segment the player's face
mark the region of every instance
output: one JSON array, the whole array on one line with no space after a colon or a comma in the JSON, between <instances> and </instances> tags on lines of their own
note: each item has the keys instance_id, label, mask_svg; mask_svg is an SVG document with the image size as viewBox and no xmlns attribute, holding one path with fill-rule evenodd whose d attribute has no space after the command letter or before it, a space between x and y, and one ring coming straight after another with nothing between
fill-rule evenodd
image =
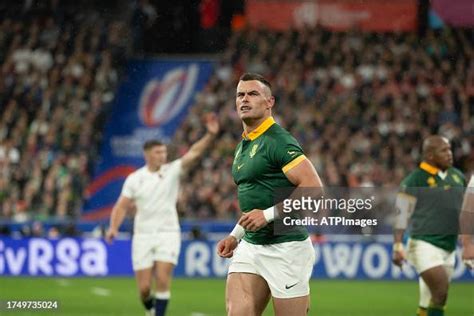
<instances>
[{"instance_id":1,"label":"player's face","mask_svg":"<svg viewBox=\"0 0 474 316\"><path fill-rule=\"evenodd\" d=\"M448 140L443 140L433 153L433 160L439 169L445 170L452 166L453 162L453 155L451 150L451 146Z\"/></svg>"},{"instance_id":2,"label":"player's face","mask_svg":"<svg viewBox=\"0 0 474 316\"><path fill-rule=\"evenodd\" d=\"M160 146L155 146L149 149L144 152L145 159L148 165L149 165L153 168L158 168L162 165L166 163L167 159L167 147L164 145L158 145Z\"/></svg>"},{"instance_id":3,"label":"player's face","mask_svg":"<svg viewBox=\"0 0 474 316\"><path fill-rule=\"evenodd\" d=\"M266 116L270 115L270 111L274 103L274 98L271 94L270 89L258 80L251 80L249 81L240 81L237 87L236 96L236 109L240 119L244 121L247 119L260 119Z\"/></svg>"}]
</instances>

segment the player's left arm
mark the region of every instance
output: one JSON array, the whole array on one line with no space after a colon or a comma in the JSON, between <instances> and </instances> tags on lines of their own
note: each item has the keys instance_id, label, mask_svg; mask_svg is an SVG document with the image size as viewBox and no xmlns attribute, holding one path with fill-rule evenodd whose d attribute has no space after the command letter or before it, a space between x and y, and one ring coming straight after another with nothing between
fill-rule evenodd
<instances>
[{"instance_id":1,"label":"player's left arm","mask_svg":"<svg viewBox=\"0 0 474 316\"><path fill-rule=\"evenodd\" d=\"M283 171L288 180L297 188L322 188L323 186L322 182L316 170L311 162L303 155L301 155L288 164L289 168L284 167ZM275 218L275 208L273 207L265 210L255 209L244 214L239 221L239 224L247 230L255 231L265 226Z\"/></svg>"},{"instance_id":2,"label":"player's left arm","mask_svg":"<svg viewBox=\"0 0 474 316\"><path fill-rule=\"evenodd\" d=\"M298 188L308 187L313 188L322 188L323 186L322 182L316 170L311 162L305 156L299 156L303 158L295 158L302 160L292 168L291 168L285 172L285 175L291 183L292 183Z\"/></svg>"},{"instance_id":3,"label":"player's left arm","mask_svg":"<svg viewBox=\"0 0 474 316\"><path fill-rule=\"evenodd\" d=\"M185 172L191 168L203 155L204 153L210 146L214 140L219 130L219 124L218 120L217 115L213 113L208 113L205 118L206 122L206 126L207 132L202 138L192 145L188 152L183 156L181 160L182 166L182 170Z\"/></svg>"}]
</instances>

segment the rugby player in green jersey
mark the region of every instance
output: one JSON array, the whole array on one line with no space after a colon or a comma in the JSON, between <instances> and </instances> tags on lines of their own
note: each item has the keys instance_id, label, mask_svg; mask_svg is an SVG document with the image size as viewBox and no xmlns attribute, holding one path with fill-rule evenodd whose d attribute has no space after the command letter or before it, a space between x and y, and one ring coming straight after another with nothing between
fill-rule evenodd
<instances>
[{"instance_id":1,"label":"rugby player in green jersey","mask_svg":"<svg viewBox=\"0 0 474 316\"><path fill-rule=\"evenodd\" d=\"M274 221L279 220L274 211L274 202L275 192L278 188L299 187L322 188L322 183L312 163L305 157L299 144L290 133L277 124L272 117L272 109L275 103L270 84L266 79L257 74L243 74L238 84L236 94L236 110L243 124L242 140L238 145L235 151L232 173L238 188L238 197L240 208L244 214L230 235L218 243L217 252L221 257L232 258L227 279L226 294L227 315L238 316L254 316L261 315L272 296L275 315L307 316L309 306L309 282L315 258L314 249L306 231L301 231L295 234L279 235L274 231Z\"/></svg>"},{"instance_id":2,"label":"rugby player in green jersey","mask_svg":"<svg viewBox=\"0 0 474 316\"><path fill-rule=\"evenodd\" d=\"M424 139L422 151L424 159L420 166L404 179L401 184L401 191L397 197L397 208L405 217L410 218L410 234L406 255L402 240L405 227L397 227L394 234L393 263L401 267L405 259L414 266L419 276L419 287L420 295L417 316L439 316L444 315L444 307L447 300L449 284L455 262L455 252L458 235L459 217L463 199L463 194L466 183L463 173L452 166L453 158L450 143L446 138L434 135Z\"/></svg>"}]
</instances>

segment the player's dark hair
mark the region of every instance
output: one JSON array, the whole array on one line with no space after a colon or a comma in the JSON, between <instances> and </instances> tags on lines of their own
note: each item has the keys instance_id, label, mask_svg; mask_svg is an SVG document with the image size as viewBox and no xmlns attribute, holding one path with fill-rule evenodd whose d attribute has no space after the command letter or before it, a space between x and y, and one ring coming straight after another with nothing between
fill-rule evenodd
<instances>
[{"instance_id":1,"label":"player's dark hair","mask_svg":"<svg viewBox=\"0 0 474 316\"><path fill-rule=\"evenodd\" d=\"M271 91L271 85L269 81L265 79L262 75L254 73L244 73L239 79L239 81L250 81L255 80L259 81L269 88Z\"/></svg>"},{"instance_id":2,"label":"player's dark hair","mask_svg":"<svg viewBox=\"0 0 474 316\"><path fill-rule=\"evenodd\" d=\"M156 146L162 146L165 144L158 140L149 140L145 142L143 146L143 150L146 151Z\"/></svg>"}]
</instances>

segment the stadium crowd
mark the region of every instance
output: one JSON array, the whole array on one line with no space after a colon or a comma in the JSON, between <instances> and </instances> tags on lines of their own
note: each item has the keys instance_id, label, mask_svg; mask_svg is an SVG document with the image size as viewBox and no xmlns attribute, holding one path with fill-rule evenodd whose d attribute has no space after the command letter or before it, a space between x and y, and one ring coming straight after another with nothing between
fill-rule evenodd
<instances>
[{"instance_id":1,"label":"stadium crowd","mask_svg":"<svg viewBox=\"0 0 474 316\"><path fill-rule=\"evenodd\" d=\"M184 183L178 209L184 217L204 218L208 217L227 218L232 211L236 217L239 211L235 196L235 188L230 174L233 150L242 130L235 108L235 86L242 72L256 72L265 75L273 84L273 92L276 97L275 119L297 137L307 155L314 164L326 186L387 186L397 187L403 178L421 159L420 140L433 133L443 134L452 140L455 164L467 173L474 172L474 47L472 30L456 30L432 31L423 39L414 34L376 34L353 31L336 33L318 27L298 32L291 30L282 33L249 29L234 33L213 78L197 99L197 103L175 139L173 144L189 144L199 136L199 118L203 111L218 111L224 131L204 163L204 168L198 170Z\"/></svg>"},{"instance_id":2,"label":"stadium crowd","mask_svg":"<svg viewBox=\"0 0 474 316\"><path fill-rule=\"evenodd\" d=\"M79 214L82 206L84 190L89 181L93 165L98 156L97 150L109 102L113 100L118 78L118 65L123 61L126 48L123 23L110 20L95 11L80 10L76 11L60 6L59 1L51 1L50 6L12 7L10 12L1 11L3 18L0 26L0 218L21 222L33 219L40 220L53 217L60 218L74 218Z\"/></svg>"},{"instance_id":3,"label":"stadium crowd","mask_svg":"<svg viewBox=\"0 0 474 316\"><path fill-rule=\"evenodd\" d=\"M440 133L452 140L456 165L467 173L474 171L474 135L473 124L474 102L474 43L472 30L446 29L442 31L430 31L426 37L420 38L415 33L385 34L362 33L357 31L331 32L318 27L299 31L274 32L266 30L244 29L233 33L210 81L203 92L197 96L196 103L172 142L173 150L182 155L202 134L201 115L207 111L218 112L222 130L212 150L203 161L184 181L178 203L179 214L186 218L228 218L239 214L235 186L230 173L235 145L239 140L242 128L235 111L235 85L243 72L260 72L273 83L273 92L276 97L275 119L296 136L327 186L396 186L420 158L420 140L431 133ZM0 218L21 222L33 219L76 217L80 214L86 187L90 180L109 103L113 98L127 47L126 24L94 14L56 10L51 14L5 17L0 24Z\"/></svg>"}]
</instances>

